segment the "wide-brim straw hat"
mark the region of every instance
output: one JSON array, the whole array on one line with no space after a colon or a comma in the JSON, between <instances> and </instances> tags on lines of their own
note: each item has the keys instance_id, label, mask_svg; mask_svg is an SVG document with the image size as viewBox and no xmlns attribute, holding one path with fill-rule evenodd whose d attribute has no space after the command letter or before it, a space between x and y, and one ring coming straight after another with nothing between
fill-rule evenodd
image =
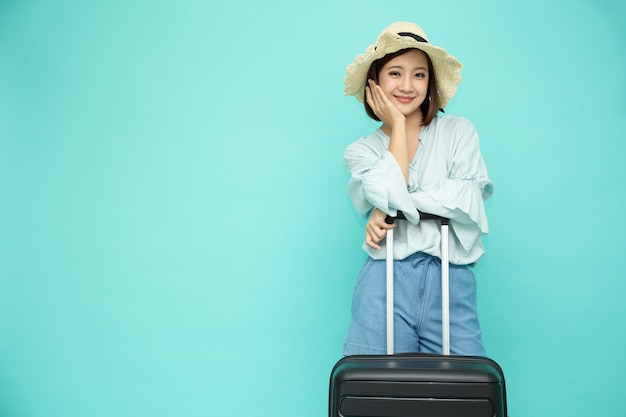
<instances>
[{"instance_id":1,"label":"wide-brim straw hat","mask_svg":"<svg viewBox=\"0 0 626 417\"><path fill-rule=\"evenodd\" d=\"M440 105L442 109L454 95L461 80L461 73L462 65L455 57L451 55L443 48L430 44L424 31L416 24L409 22L395 22L382 31L374 44L368 46L364 54L359 54L347 68L344 81L345 95L354 95L360 102L364 102L364 92L367 74L373 62L388 54L409 48L414 48L424 51L429 57L433 66L438 94L440 99Z\"/></svg>"}]
</instances>

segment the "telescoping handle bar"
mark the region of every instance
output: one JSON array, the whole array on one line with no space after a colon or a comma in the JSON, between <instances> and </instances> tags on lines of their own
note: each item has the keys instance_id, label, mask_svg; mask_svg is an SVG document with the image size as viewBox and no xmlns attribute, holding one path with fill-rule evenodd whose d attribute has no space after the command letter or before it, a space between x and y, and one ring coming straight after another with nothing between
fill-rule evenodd
<instances>
[{"instance_id":1,"label":"telescoping handle bar","mask_svg":"<svg viewBox=\"0 0 626 417\"><path fill-rule=\"evenodd\" d=\"M441 223L441 237L442 303L442 353L445 355L450 355L450 334L449 311L449 234L448 230L449 224L449 219L439 216L431 214L419 212L420 220L439 220ZM387 330L387 354L390 355L394 354L394 289L393 264L393 228L387 231L386 243L386 308ZM404 214L399 210L396 217L387 216L385 220L386 224L393 224L395 219L406 219Z\"/></svg>"},{"instance_id":2,"label":"telescoping handle bar","mask_svg":"<svg viewBox=\"0 0 626 417\"><path fill-rule=\"evenodd\" d=\"M440 220L444 226L449 224L449 219L445 217L440 216L419 211L420 220ZM406 220L405 214L401 211L398 211L396 216L394 217L388 215L385 220L387 224L393 224L395 219L402 220Z\"/></svg>"}]
</instances>

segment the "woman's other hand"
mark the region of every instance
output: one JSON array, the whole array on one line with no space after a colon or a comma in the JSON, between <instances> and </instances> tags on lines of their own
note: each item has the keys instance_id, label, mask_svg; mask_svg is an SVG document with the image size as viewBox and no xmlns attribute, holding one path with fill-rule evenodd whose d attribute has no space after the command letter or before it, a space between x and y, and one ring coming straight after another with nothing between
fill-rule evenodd
<instances>
[{"instance_id":1,"label":"woman's other hand","mask_svg":"<svg viewBox=\"0 0 626 417\"><path fill-rule=\"evenodd\" d=\"M366 235L365 244L377 250L381 249L379 243L387 236L387 230L397 227L395 224L387 224L385 221L387 215L382 211L377 208L375 208L370 216L366 225Z\"/></svg>"}]
</instances>

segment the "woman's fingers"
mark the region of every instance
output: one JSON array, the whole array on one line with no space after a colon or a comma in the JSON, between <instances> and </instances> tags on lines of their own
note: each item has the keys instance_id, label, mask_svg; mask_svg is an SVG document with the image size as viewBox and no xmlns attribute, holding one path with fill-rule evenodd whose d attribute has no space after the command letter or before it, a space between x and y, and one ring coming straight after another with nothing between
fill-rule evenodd
<instances>
[{"instance_id":1,"label":"woman's fingers","mask_svg":"<svg viewBox=\"0 0 626 417\"><path fill-rule=\"evenodd\" d=\"M379 251L381 248L378 244L387 236L387 230L397 227L395 224L387 224L384 220L386 216L384 213L380 212L381 216L379 213L375 213L366 224L366 239L365 243L369 246Z\"/></svg>"},{"instance_id":2,"label":"woman's fingers","mask_svg":"<svg viewBox=\"0 0 626 417\"><path fill-rule=\"evenodd\" d=\"M375 97L375 94L371 85L371 80L370 82L370 86L366 86L365 90L366 94L366 100L370 107L371 107L375 114L379 111L377 101Z\"/></svg>"},{"instance_id":3,"label":"woman's fingers","mask_svg":"<svg viewBox=\"0 0 626 417\"><path fill-rule=\"evenodd\" d=\"M384 100L381 96L381 94L384 94L381 89L373 80L369 80L369 87L371 94L372 100L374 105L377 109L381 109L384 104Z\"/></svg>"},{"instance_id":4,"label":"woman's fingers","mask_svg":"<svg viewBox=\"0 0 626 417\"><path fill-rule=\"evenodd\" d=\"M373 111L383 123L391 124L395 120L402 116L402 114L399 110L389 99L385 94L380 86L370 79L365 91L367 103L369 104Z\"/></svg>"},{"instance_id":5,"label":"woman's fingers","mask_svg":"<svg viewBox=\"0 0 626 417\"><path fill-rule=\"evenodd\" d=\"M372 247L372 248L377 250L381 250L381 247L377 244L379 243L375 241L367 231L366 234L366 239L365 241L366 245Z\"/></svg>"}]
</instances>

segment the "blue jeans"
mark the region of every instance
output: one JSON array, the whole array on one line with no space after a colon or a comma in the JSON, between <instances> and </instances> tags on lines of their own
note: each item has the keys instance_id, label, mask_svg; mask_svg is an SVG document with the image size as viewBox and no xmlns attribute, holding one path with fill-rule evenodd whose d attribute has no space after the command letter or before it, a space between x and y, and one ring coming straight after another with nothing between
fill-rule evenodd
<instances>
[{"instance_id":1,"label":"blue jeans","mask_svg":"<svg viewBox=\"0 0 626 417\"><path fill-rule=\"evenodd\" d=\"M441 262L438 258L419 252L403 260L394 261L394 302L395 353L417 352L442 353L441 298ZM344 355L363 354L386 354L386 269L384 260L374 260L368 257L359 274L355 285L352 306L352 318L344 345ZM482 333L477 316L476 293L476 280L469 266L450 265L450 349L452 355L467 355L486 356L481 337Z\"/></svg>"}]
</instances>

